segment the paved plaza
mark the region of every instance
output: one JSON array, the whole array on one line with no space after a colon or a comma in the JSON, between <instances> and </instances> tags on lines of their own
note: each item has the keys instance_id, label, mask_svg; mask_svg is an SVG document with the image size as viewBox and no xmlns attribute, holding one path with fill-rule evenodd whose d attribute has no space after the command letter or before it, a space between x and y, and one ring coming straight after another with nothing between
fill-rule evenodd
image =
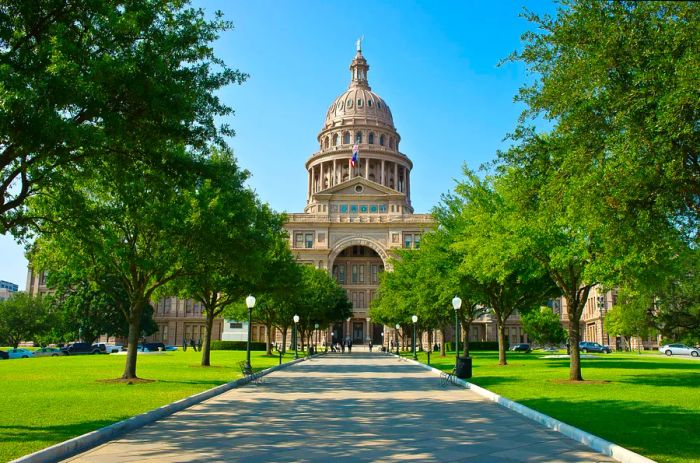
<instances>
[{"instance_id":1,"label":"paved plaza","mask_svg":"<svg viewBox=\"0 0 700 463\"><path fill-rule=\"evenodd\" d=\"M72 462L137 462L238 461L244 462L287 461L343 462L369 461L510 462L515 461L572 462L615 461L494 403L489 402L472 392L455 386L441 387L439 377L411 363L378 353L354 352L350 355L331 354L309 360L266 376L263 384L235 389L68 460Z\"/></svg>"}]
</instances>

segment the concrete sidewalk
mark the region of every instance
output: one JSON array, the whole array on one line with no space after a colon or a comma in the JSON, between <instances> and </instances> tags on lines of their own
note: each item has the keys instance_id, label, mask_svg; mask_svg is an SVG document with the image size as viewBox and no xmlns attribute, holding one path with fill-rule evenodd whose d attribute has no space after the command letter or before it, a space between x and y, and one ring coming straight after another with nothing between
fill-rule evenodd
<instances>
[{"instance_id":1,"label":"concrete sidewalk","mask_svg":"<svg viewBox=\"0 0 700 463\"><path fill-rule=\"evenodd\" d=\"M99 462L274 461L441 461L498 462L526 461L561 462L593 462L613 460L517 414L484 399L470 391L452 386L441 388L439 378L419 367L379 353L354 352L350 355L330 355L310 360L266 376L264 384L235 389L68 460L72 462Z\"/></svg>"}]
</instances>

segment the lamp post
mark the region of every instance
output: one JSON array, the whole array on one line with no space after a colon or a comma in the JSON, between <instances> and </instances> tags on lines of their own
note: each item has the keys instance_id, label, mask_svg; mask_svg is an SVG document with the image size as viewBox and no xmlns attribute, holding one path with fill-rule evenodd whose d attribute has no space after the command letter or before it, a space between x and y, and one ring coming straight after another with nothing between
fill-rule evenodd
<instances>
[{"instance_id":1,"label":"lamp post","mask_svg":"<svg viewBox=\"0 0 700 463\"><path fill-rule=\"evenodd\" d=\"M398 334L401 327L400 328L400 324L396 324L395 327L395 333L396 351L396 355L398 356L400 355L399 348L399 343Z\"/></svg>"},{"instance_id":2,"label":"lamp post","mask_svg":"<svg viewBox=\"0 0 700 463\"><path fill-rule=\"evenodd\" d=\"M609 345L609 335L605 329L605 325L604 327L606 313L605 312L606 307L605 306L605 299L604 295L598 295L597 300L600 315L601 325L601 341L603 341L603 333L606 337L604 344Z\"/></svg>"},{"instance_id":3,"label":"lamp post","mask_svg":"<svg viewBox=\"0 0 700 463\"><path fill-rule=\"evenodd\" d=\"M252 374L252 369L250 361L251 342L252 332L252 311L254 306L256 302L256 298L250 295L245 300L248 311L248 332L247 343L246 364L245 369L248 374Z\"/></svg>"},{"instance_id":4,"label":"lamp post","mask_svg":"<svg viewBox=\"0 0 700 463\"><path fill-rule=\"evenodd\" d=\"M318 346L319 338L318 340L319 334L318 330L319 328L319 324L317 323L316 322L314 326L315 328L315 336L314 349L314 353L316 353L317 349L317 344Z\"/></svg>"},{"instance_id":5,"label":"lamp post","mask_svg":"<svg viewBox=\"0 0 700 463\"><path fill-rule=\"evenodd\" d=\"M372 342L373 340L371 325L371 318L369 317L366 318L367 322L367 324L368 330L367 328L368 333L367 334L367 338L368 342Z\"/></svg>"},{"instance_id":6,"label":"lamp post","mask_svg":"<svg viewBox=\"0 0 700 463\"><path fill-rule=\"evenodd\" d=\"M413 327L413 359L417 361L416 342L416 324L418 319L417 315L413 315L412 317Z\"/></svg>"},{"instance_id":7,"label":"lamp post","mask_svg":"<svg viewBox=\"0 0 700 463\"><path fill-rule=\"evenodd\" d=\"M455 296L452 301L452 303L455 313L455 329L456 351L456 358L460 357L459 356L459 343L460 333L458 315L458 311L460 310L462 303L462 299L457 296Z\"/></svg>"},{"instance_id":8,"label":"lamp post","mask_svg":"<svg viewBox=\"0 0 700 463\"><path fill-rule=\"evenodd\" d=\"M298 354L298 350L297 329L297 325L300 319L298 315L293 315L294 326L293 339L294 343L295 353L295 359L299 358Z\"/></svg>"}]
</instances>

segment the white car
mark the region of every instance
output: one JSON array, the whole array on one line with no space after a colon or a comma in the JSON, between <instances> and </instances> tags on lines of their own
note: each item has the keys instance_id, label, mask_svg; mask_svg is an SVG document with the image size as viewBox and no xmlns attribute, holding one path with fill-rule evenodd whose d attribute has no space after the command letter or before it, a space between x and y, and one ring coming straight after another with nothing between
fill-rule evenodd
<instances>
[{"instance_id":1,"label":"white car","mask_svg":"<svg viewBox=\"0 0 700 463\"><path fill-rule=\"evenodd\" d=\"M20 348L16 348L18 349L11 349L7 351L8 355L9 355L9 359L27 358L31 358L35 356L34 355L33 352L26 349Z\"/></svg>"},{"instance_id":2,"label":"white car","mask_svg":"<svg viewBox=\"0 0 700 463\"><path fill-rule=\"evenodd\" d=\"M683 344L677 343L669 344L659 347L659 351L664 354L668 356L675 355L689 355L693 357L697 357L700 356L700 349L692 347Z\"/></svg>"}]
</instances>

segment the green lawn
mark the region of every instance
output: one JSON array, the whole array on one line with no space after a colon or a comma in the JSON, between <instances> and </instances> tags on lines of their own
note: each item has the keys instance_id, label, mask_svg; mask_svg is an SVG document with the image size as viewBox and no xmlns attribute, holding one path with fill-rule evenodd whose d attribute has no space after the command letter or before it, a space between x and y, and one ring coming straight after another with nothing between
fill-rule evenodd
<instances>
[{"instance_id":1,"label":"green lawn","mask_svg":"<svg viewBox=\"0 0 700 463\"><path fill-rule=\"evenodd\" d=\"M0 461L7 461L188 396L241 377L237 362L245 359L245 351L212 351L211 362L213 366L208 368L199 367L201 353L188 350L155 355L139 355L136 373L142 378L157 380L151 383L126 385L101 383L97 380L117 378L121 375L125 362L124 355L98 355L8 360L0 361L0 382L2 389L0 396ZM278 356L266 357L263 352L252 352L251 363L255 370L263 369L278 364ZM284 357L283 361L293 360L293 353Z\"/></svg>"},{"instance_id":2,"label":"green lawn","mask_svg":"<svg viewBox=\"0 0 700 463\"><path fill-rule=\"evenodd\" d=\"M667 358L661 355L640 355L633 353L598 354L595 359L582 359L582 375L588 382L574 384L558 381L568 379L568 359L544 359L541 353L508 353L508 366L498 366L497 352L473 352L473 377L470 381L496 393L660 462L700 462L700 361L678 358ZM445 358L431 354L431 364L439 369L450 370L454 367L454 354ZM418 359L425 363L427 357L421 352Z\"/></svg>"}]
</instances>

